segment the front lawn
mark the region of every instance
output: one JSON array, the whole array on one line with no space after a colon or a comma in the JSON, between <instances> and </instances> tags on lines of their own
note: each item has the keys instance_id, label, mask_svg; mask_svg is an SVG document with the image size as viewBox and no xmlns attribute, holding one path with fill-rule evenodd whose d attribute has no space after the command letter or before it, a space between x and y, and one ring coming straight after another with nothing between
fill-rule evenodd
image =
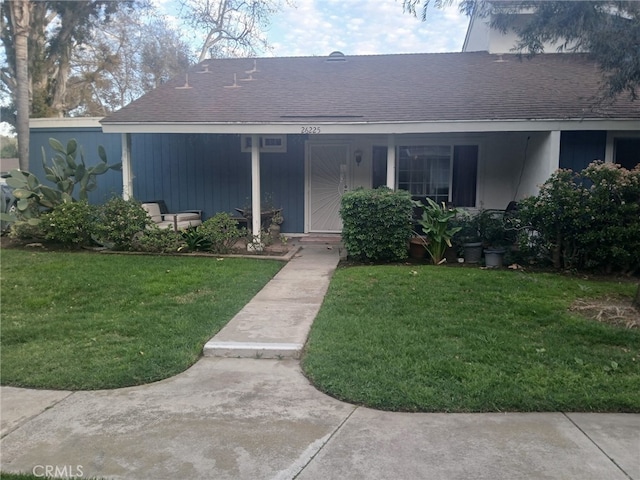
<instances>
[{"instance_id":1,"label":"front lawn","mask_svg":"<svg viewBox=\"0 0 640 480\"><path fill-rule=\"evenodd\" d=\"M576 298L591 299L614 295L632 296L637 285L632 282L597 281L559 275L426 266L366 266L339 269L334 276L324 304L312 328L303 363L305 373L319 389L339 399L383 410L463 412L506 411L587 411L640 412L640 331L626 329L583 318L567 309Z\"/></svg>"},{"instance_id":2,"label":"front lawn","mask_svg":"<svg viewBox=\"0 0 640 480\"><path fill-rule=\"evenodd\" d=\"M197 360L206 341L223 327L275 274L283 264L276 261L231 258L116 255L74 252L35 252L2 248L0 254L1 314L1 381L3 385L58 389L96 389L129 386L160 380L185 370Z\"/></svg>"}]
</instances>

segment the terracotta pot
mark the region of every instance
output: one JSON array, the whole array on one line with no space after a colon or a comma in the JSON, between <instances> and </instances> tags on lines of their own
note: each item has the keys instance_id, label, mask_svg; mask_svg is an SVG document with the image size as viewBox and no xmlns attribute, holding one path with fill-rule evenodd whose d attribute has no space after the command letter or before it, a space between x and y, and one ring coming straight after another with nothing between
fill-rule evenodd
<instances>
[{"instance_id":1,"label":"terracotta pot","mask_svg":"<svg viewBox=\"0 0 640 480\"><path fill-rule=\"evenodd\" d=\"M421 259L425 257L426 253L426 249L424 245L422 240L418 238L411 238L409 245L409 253L411 258L417 259Z\"/></svg>"}]
</instances>

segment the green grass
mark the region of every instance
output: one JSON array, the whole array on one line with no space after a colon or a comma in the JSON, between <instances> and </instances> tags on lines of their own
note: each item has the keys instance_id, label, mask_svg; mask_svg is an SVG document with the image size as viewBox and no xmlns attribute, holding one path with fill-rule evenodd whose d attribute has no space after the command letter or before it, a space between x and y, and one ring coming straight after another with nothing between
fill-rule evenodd
<instances>
[{"instance_id":1,"label":"green grass","mask_svg":"<svg viewBox=\"0 0 640 480\"><path fill-rule=\"evenodd\" d=\"M72 252L35 252L2 248L0 252L1 314L1 384L14 386L59 389L90 389L113 388L148 383L168 377L185 370L199 358L204 343L224 326L272 277L283 265L276 261L230 258L118 255Z\"/></svg>"},{"instance_id":2,"label":"green grass","mask_svg":"<svg viewBox=\"0 0 640 480\"><path fill-rule=\"evenodd\" d=\"M319 389L339 399L384 410L463 412L504 411L595 411L640 412L640 333L582 318L567 309L576 298L595 298L610 295L632 296L636 284L570 278L561 275L424 266L365 266L339 269L334 276L324 304L312 328L303 363L304 372Z\"/></svg>"}]
</instances>

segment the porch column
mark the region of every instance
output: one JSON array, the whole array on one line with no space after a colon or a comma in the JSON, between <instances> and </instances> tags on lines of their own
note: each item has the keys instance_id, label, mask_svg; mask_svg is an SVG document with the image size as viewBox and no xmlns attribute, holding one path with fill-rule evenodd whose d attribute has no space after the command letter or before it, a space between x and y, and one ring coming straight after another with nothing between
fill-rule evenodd
<instances>
[{"instance_id":1,"label":"porch column","mask_svg":"<svg viewBox=\"0 0 640 480\"><path fill-rule=\"evenodd\" d=\"M122 155L121 159L122 167L123 193L122 192L123 199L128 200L133 198L133 177L131 163L131 133L124 133L121 135L122 151Z\"/></svg>"},{"instance_id":2,"label":"porch column","mask_svg":"<svg viewBox=\"0 0 640 480\"><path fill-rule=\"evenodd\" d=\"M396 170L396 152L395 135L389 134L387 140L387 177L386 184L389 189L395 190Z\"/></svg>"},{"instance_id":3,"label":"porch column","mask_svg":"<svg viewBox=\"0 0 640 480\"><path fill-rule=\"evenodd\" d=\"M251 160L252 182L252 229L253 241L247 245L248 250L257 251L262 251L263 247L261 239L261 201L260 168L260 142L259 135L255 134L251 136L252 141L251 146Z\"/></svg>"}]
</instances>

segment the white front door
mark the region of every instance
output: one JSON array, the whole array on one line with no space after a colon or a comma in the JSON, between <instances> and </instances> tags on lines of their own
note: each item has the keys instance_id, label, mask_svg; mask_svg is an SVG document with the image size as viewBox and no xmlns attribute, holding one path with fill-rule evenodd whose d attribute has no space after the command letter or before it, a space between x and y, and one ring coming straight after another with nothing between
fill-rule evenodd
<instances>
[{"instance_id":1,"label":"white front door","mask_svg":"<svg viewBox=\"0 0 640 480\"><path fill-rule=\"evenodd\" d=\"M319 233L339 233L342 229L342 223L339 214L342 196L349 188L348 160L349 150L349 144L308 144L307 155L308 195L307 211L308 231Z\"/></svg>"}]
</instances>

